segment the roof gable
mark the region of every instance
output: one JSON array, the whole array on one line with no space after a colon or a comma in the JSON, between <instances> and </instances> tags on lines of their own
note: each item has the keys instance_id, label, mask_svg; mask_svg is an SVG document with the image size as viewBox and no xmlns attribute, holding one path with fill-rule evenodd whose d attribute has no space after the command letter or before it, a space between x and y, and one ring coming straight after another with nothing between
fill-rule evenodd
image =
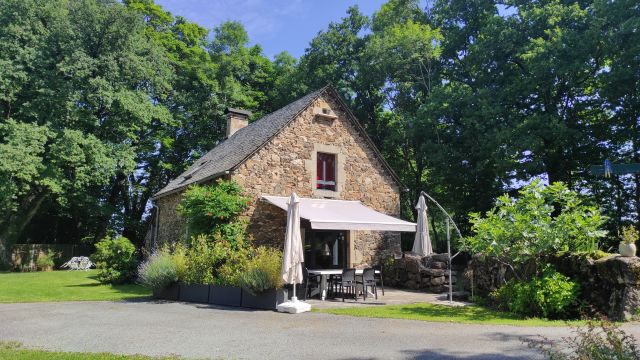
<instances>
[{"instance_id":1,"label":"roof gable","mask_svg":"<svg viewBox=\"0 0 640 360\"><path fill-rule=\"evenodd\" d=\"M156 199L178 191L192 184L199 183L221 176L233 170L242 164L250 157L263 147L285 127L324 93L330 93L345 110L358 131L362 134L365 140L394 180L402 186L398 177L382 156L364 129L334 88L328 85L301 98L237 131L230 137L219 144L199 159L179 176L171 181L161 190L152 197Z\"/></svg>"}]
</instances>

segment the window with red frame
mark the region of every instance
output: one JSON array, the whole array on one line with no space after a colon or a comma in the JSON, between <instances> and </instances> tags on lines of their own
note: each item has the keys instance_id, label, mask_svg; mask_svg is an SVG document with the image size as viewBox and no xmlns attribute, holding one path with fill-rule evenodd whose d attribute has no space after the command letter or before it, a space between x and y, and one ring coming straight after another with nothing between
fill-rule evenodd
<instances>
[{"instance_id":1,"label":"window with red frame","mask_svg":"<svg viewBox=\"0 0 640 360\"><path fill-rule=\"evenodd\" d=\"M317 183L316 188L319 189L329 190L336 191L335 157L336 158L335 154L317 153Z\"/></svg>"}]
</instances>

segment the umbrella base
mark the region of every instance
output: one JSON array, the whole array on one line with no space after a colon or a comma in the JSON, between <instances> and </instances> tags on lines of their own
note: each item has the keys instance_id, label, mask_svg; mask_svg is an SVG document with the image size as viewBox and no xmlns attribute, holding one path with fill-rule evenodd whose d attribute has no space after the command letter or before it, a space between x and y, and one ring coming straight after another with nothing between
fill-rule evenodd
<instances>
[{"instance_id":1,"label":"umbrella base","mask_svg":"<svg viewBox=\"0 0 640 360\"><path fill-rule=\"evenodd\" d=\"M298 301L296 297L292 297L292 300L277 305L277 312L284 312L294 314L311 311L311 305L304 302Z\"/></svg>"}]
</instances>

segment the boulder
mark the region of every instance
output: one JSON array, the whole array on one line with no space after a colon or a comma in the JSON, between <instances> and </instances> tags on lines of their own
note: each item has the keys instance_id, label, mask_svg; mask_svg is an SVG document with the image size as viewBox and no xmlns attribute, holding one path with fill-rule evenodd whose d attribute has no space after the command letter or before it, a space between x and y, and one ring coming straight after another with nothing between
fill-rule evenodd
<instances>
[{"instance_id":1,"label":"boulder","mask_svg":"<svg viewBox=\"0 0 640 360\"><path fill-rule=\"evenodd\" d=\"M422 266L421 265L420 257L410 256L405 256L406 271L410 273L419 273Z\"/></svg>"},{"instance_id":2,"label":"boulder","mask_svg":"<svg viewBox=\"0 0 640 360\"><path fill-rule=\"evenodd\" d=\"M419 272L423 275L432 276L430 277L439 276L444 276L445 272L445 270L439 269L430 269L424 268Z\"/></svg>"},{"instance_id":3,"label":"boulder","mask_svg":"<svg viewBox=\"0 0 640 360\"><path fill-rule=\"evenodd\" d=\"M449 262L449 255L446 253L442 253L444 254L432 254L430 255L432 260L435 262L442 262L446 264Z\"/></svg>"}]
</instances>

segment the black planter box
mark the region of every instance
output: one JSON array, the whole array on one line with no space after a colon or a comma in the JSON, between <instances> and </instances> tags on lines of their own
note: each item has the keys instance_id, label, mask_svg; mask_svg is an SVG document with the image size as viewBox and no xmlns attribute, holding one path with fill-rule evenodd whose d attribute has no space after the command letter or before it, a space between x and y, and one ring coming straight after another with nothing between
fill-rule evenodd
<instances>
[{"instance_id":1,"label":"black planter box","mask_svg":"<svg viewBox=\"0 0 640 360\"><path fill-rule=\"evenodd\" d=\"M180 284L179 297L179 301L202 303L207 303L209 296L209 285L197 284Z\"/></svg>"},{"instance_id":2,"label":"black planter box","mask_svg":"<svg viewBox=\"0 0 640 360\"><path fill-rule=\"evenodd\" d=\"M211 304L226 306L233 306L237 307L241 306L242 293L242 289L239 287L228 286L210 285L209 288L209 296L208 303Z\"/></svg>"},{"instance_id":3,"label":"black planter box","mask_svg":"<svg viewBox=\"0 0 640 360\"><path fill-rule=\"evenodd\" d=\"M165 288L161 290L154 290L153 293L153 297L156 299L176 301L179 299L179 285L176 283L174 283Z\"/></svg>"},{"instance_id":4,"label":"black planter box","mask_svg":"<svg viewBox=\"0 0 640 360\"><path fill-rule=\"evenodd\" d=\"M254 295L250 293L250 292L243 288L242 291L242 307L257 309L270 310L276 310L276 306L281 303L285 302L287 298L287 289L276 289L270 290Z\"/></svg>"}]
</instances>

